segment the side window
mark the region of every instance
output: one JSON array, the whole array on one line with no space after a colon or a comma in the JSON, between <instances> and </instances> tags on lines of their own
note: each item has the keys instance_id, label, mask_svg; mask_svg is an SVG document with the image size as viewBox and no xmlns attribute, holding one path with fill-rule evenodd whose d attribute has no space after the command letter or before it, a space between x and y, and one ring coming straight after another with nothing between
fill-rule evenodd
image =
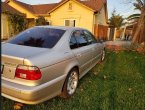
<instances>
[{"instance_id":1,"label":"side window","mask_svg":"<svg viewBox=\"0 0 145 110\"><path fill-rule=\"evenodd\" d=\"M70 40L70 48L73 49L77 48L78 46L77 42L74 36L72 36Z\"/></svg>"},{"instance_id":2,"label":"side window","mask_svg":"<svg viewBox=\"0 0 145 110\"><path fill-rule=\"evenodd\" d=\"M79 47L86 46L88 44L87 39L83 32L84 31L78 30L74 32L72 36L75 37L76 40Z\"/></svg>"},{"instance_id":3,"label":"side window","mask_svg":"<svg viewBox=\"0 0 145 110\"><path fill-rule=\"evenodd\" d=\"M97 41L94 37L90 32L85 30L84 33L87 39L89 44L92 44L97 42Z\"/></svg>"},{"instance_id":4,"label":"side window","mask_svg":"<svg viewBox=\"0 0 145 110\"><path fill-rule=\"evenodd\" d=\"M78 30L74 31L71 37L70 42L70 48L73 49L84 46L88 45L88 39L82 30Z\"/></svg>"}]
</instances>

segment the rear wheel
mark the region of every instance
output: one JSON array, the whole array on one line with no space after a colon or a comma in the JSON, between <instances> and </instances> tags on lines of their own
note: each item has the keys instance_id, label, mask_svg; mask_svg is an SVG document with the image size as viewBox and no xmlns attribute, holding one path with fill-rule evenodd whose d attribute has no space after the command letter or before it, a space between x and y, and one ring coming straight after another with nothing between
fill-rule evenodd
<instances>
[{"instance_id":1,"label":"rear wheel","mask_svg":"<svg viewBox=\"0 0 145 110\"><path fill-rule=\"evenodd\" d=\"M64 98L67 98L71 96L75 93L78 83L79 78L78 74L78 70L75 68L71 70L68 75L64 84L61 95L60 96Z\"/></svg>"}]
</instances>

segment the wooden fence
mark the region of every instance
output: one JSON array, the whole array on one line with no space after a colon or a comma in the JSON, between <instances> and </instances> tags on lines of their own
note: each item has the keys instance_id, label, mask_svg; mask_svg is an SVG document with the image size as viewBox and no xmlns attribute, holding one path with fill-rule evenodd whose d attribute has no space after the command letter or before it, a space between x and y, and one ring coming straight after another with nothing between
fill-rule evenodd
<instances>
[{"instance_id":1,"label":"wooden fence","mask_svg":"<svg viewBox=\"0 0 145 110\"><path fill-rule=\"evenodd\" d=\"M95 26L94 33L97 39L107 40L108 38L108 26L100 25L95 24Z\"/></svg>"}]
</instances>

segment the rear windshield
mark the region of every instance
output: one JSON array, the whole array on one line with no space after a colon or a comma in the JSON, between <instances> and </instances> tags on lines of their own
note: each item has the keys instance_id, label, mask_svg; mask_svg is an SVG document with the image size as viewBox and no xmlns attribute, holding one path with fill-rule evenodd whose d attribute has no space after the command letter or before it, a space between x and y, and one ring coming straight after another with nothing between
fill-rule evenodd
<instances>
[{"instance_id":1,"label":"rear windshield","mask_svg":"<svg viewBox=\"0 0 145 110\"><path fill-rule=\"evenodd\" d=\"M39 27L36 27L29 29L21 33L14 38L9 41L8 42L8 43L20 45L35 47L46 48L53 48L59 40L62 37L65 32L65 30L58 29L48 28Z\"/></svg>"}]
</instances>

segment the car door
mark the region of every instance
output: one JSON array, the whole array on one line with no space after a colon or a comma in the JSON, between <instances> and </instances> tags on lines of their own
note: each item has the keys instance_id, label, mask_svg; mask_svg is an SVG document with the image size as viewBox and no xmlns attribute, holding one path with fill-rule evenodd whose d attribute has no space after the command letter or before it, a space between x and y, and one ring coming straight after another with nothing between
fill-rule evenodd
<instances>
[{"instance_id":1,"label":"car door","mask_svg":"<svg viewBox=\"0 0 145 110\"><path fill-rule=\"evenodd\" d=\"M70 47L72 50L72 51L76 57L79 63L80 72L80 76L82 76L85 71L90 68L92 61L92 57L93 59L92 54L93 56L92 51L92 46L88 45L88 42L86 36L84 35L82 30L75 30L72 34L70 41Z\"/></svg>"},{"instance_id":2,"label":"car door","mask_svg":"<svg viewBox=\"0 0 145 110\"><path fill-rule=\"evenodd\" d=\"M102 45L99 41L98 43L97 41L93 35L91 34L92 33L86 30L84 30L84 33L88 40L89 44L93 45L92 46L92 50L91 48L92 52L93 56L92 54L93 59L92 60L92 64L96 64L100 59L102 50Z\"/></svg>"}]
</instances>

